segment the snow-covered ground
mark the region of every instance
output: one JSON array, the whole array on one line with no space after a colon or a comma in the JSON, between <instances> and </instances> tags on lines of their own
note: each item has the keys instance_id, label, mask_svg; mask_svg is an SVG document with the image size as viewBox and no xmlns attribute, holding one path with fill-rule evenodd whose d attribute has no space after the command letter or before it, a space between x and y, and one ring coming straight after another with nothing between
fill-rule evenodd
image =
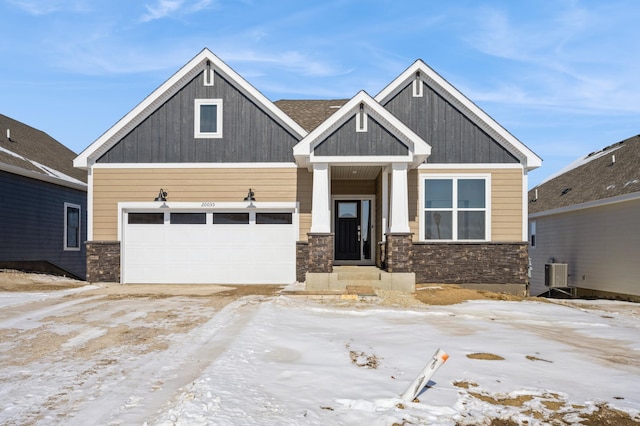
<instances>
[{"instance_id":1,"label":"snow-covered ground","mask_svg":"<svg viewBox=\"0 0 640 426\"><path fill-rule=\"evenodd\" d=\"M440 425L489 424L490 419L501 418L528 425L549 424L552 419L563 419L554 424L573 424L604 405L627 413L632 421L640 421L640 305L621 302L593 301L554 303L535 302L473 301L455 305L396 307L365 300L319 300L290 296L245 296L220 308L203 297L106 297L87 292L63 293L13 293L0 300L0 424L207 425L356 425L429 424ZM399 398L439 347L451 356L414 403Z\"/></svg>"}]
</instances>

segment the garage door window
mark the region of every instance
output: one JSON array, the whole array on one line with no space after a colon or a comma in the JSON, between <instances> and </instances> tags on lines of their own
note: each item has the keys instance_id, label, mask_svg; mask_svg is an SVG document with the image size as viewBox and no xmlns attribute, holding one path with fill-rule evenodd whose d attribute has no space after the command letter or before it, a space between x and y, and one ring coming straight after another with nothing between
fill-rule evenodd
<instances>
[{"instance_id":1,"label":"garage door window","mask_svg":"<svg viewBox=\"0 0 640 426\"><path fill-rule=\"evenodd\" d=\"M213 224L249 224L249 213L213 213Z\"/></svg>"},{"instance_id":2,"label":"garage door window","mask_svg":"<svg viewBox=\"0 0 640 426\"><path fill-rule=\"evenodd\" d=\"M170 224L206 224L206 213L171 213L170 218Z\"/></svg>"},{"instance_id":3,"label":"garage door window","mask_svg":"<svg viewBox=\"0 0 640 426\"><path fill-rule=\"evenodd\" d=\"M256 213L256 224L292 224L292 213Z\"/></svg>"},{"instance_id":4,"label":"garage door window","mask_svg":"<svg viewBox=\"0 0 640 426\"><path fill-rule=\"evenodd\" d=\"M128 213L128 224L164 224L164 213Z\"/></svg>"}]
</instances>

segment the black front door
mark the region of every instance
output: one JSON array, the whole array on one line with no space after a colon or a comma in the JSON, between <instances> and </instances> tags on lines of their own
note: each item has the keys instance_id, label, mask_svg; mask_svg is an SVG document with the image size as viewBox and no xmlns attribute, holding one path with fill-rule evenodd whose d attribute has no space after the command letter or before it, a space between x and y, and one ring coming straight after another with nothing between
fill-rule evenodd
<instances>
[{"instance_id":1,"label":"black front door","mask_svg":"<svg viewBox=\"0 0 640 426\"><path fill-rule=\"evenodd\" d=\"M360 217L361 213L361 200L340 201L335 201L335 260L360 260L361 234L361 221Z\"/></svg>"}]
</instances>

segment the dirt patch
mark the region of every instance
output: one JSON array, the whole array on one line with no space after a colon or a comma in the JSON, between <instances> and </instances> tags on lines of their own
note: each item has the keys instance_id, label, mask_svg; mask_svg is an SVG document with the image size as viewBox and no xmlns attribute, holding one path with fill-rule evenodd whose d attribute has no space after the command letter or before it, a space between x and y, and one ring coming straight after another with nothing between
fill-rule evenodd
<instances>
[{"instance_id":1,"label":"dirt patch","mask_svg":"<svg viewBox=\"0 0 640 426\"><path fill-rule=\"evenodd\" d=\"M473 354L468 354L467 357L471 359L486 360L504 360L504 358L498 355L493 354L489 353L471 353Z\"/></svg>"},{"instance_id":2,"label":"dirt patch","mask_svg":"<svg viewBox=\"0 0 640 426\"><path fill-rule=\"evenodd\" d=\"M423 303L431 305L448 305L460 303L470 300L492 300L515 301L520 301L529 299L534 300L540 300L537 298L530 298L479 290L465 289L453 284L440 285L422 284L417 284L416 289L415 298Z\"/></svg>"},{"instance_id":3,"label":"dirt patch","mask_svg":"<svg viewBox=\"0 0 640 426\"><path fill-rule=\"evenodd\" d=\"M73 279L66 277L61 277L44 274L32 273L26 273L14 270L1 269L0 272L0 291L9 292L30 292L55 291L86 286L86 282Z\"/></svg>"}]
</instances>

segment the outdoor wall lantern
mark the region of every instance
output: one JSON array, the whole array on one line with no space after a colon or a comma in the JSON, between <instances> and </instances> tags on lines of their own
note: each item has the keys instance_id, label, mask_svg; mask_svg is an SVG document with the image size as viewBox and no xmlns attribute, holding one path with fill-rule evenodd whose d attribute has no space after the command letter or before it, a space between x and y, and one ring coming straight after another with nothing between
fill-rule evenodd
<instances>
[{"instance_id":1,"label":"outdoor wall lantern","mask_svg":"<svg viewBox=\"0 0 640 426\"><path fill-rule=\"evenodd\" d=\"M168 193L161 188L159 191L158 196L153 200L156 201L162 201L164 202L168 200L166 198Z\"/></svg>"},{"instance_id":2,"label":"outdoor wall lantern","mask_svg":"<svg viewBox=\"0 0 640 426\"><path fill-rule=\"evenodd\" d=\"M247 195L244 199L243 201L249 201L249 206L248 204L247 208L255 208L255 206L252 201L256 201L254 192L250 187Z\"/></svg>"},{"instance_id":3,"label":"outdoor wall lantern","mask_svg":"<svg viewBox=\"0 0 640 426\"><path fill-rule=\"evenodd\" d=\"M244 201L256 201L255 196L254 190L253 192L251 188L250 187L247 195L244 199Z\"/></svg>"}]
</instances>

